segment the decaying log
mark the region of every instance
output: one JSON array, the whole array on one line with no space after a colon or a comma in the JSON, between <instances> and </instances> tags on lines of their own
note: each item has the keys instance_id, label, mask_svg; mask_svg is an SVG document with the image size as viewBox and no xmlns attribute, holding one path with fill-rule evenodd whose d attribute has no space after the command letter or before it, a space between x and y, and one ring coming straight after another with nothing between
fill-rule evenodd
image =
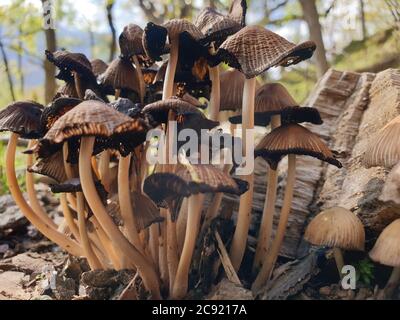
<instances>
[{"instance_id":1,"label":"decaying log","mask_svg":"<svg viewBox=\"0 0 400 320\"><path fill-rule=\"evenodd\" d=\"M388 172L383 168L379 167L367 169L362 166L361 158L372 136L387 123L396 116L400 114L400 70L389 69L378 74L372 83L369 92L369 102L368 107L362 116L356 138L349 136L344 127L350 128L343 116L338 127L333 146L348 154L344 162L345 168L341 171L335 171L331 169L328 173L318 201L325 208L337 205L345 207L355 212L362 220L367 230L367 239L375 235L396 218L400 217L400 212L390 204L379 201L379 197ZM356 105L349 105L346 112L356 114L355 118L359 117ZM365 82L370 76L364 75Z\"/></svg>"}]
</instances>

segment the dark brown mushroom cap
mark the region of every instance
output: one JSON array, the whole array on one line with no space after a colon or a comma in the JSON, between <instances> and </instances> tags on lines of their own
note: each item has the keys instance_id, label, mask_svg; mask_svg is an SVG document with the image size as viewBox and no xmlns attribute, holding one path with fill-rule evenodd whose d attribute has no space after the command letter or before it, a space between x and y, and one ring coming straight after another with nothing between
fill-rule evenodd
<instances>
[{"instance_id":1,"label":"dark brown mushroom cap","mask_svg":"<svg viewBox=\"0 0 400 320\"><path fill-rule=\"evenodd\" d=\"M44 156L49 152L54 152L55 147L63 142L72 138L78 138L82 136L96 136L95 153L99 152L107 148L118 150L121 154L126 155L134 148L145 141L148 128L147 124L142 118L132 119L104 103L99 101L89 100L81 103L58 119L46 134L40 142L38 153Z\"/></svg>"},{"instance_id":2,"label":"dark brown mushroom cap","mask_svg":"<svg viewBox=\"0 0 400 320\"><path fill-rule=\"evenodd\" d=\"M68 81L63 85L58 88L56 98L60 96L76 98L79 98L78 94L76 90L75 83L72 81Z\"/></svg>"},{"instance_id":3,"label":"dark brown mushroom cap","mask_svg":"<svg viewBox=\"0 0 400 320\"><path fill-rule=\"evenodd\" d=\"M243 74L235 69L230 69L225 71L220 74L220 111L233 110L231 111L241 110L242 106L243 93L245 78Z\"/></svg>"},{"instance_id":4,"label":"dark brown mushroom cap","mask_svg":"<svg viewBox=\"0 0 400 320\"><path fill-rule=\"evenodd\" d=\"M296 102L284 86L279 83L267 83L257 89L255 97L255 125L265 126L269 124L271 116L276 115L282 115L282 123L289 123L293 122L296 123L309 122L315 124L322 124L322 120L317 109L313 108L305 107L300 108ZM232 118L232 123L237 123L241 122L241 116Z\"/></svg>"},{"instance_id":5,"label":"dark brown mushroom cap","mask_svg":"<svg viewBox=\"0 0 400 320\"><path fill-rule=\"evenodd\" d=\"M106 86L110 86L114 89L124 89L131 90L136 92L140 92L139 83L139 78L136 70L133 66L131 62L120 58L117 58L111 62L109 66L105 72L99 77L101 83Z\"/></svg>"},{"instance_id":6,"label":"dark brown mushroom cap","mask_svg":"<svg viewBox=\"0 0 400 320\"><path fill-rule=\"evenodd\" d=\"M133 55L141 55L145 54L142 42L143 32L144 32L142 28L135 24L128 24L123 30L119 37L119 44L121 52L122 57L126 59L130 59Z\"/></svg>"},{"instance_id":7,"label":"dark brown mushroom cap","mask_svg":"<svg viewBox=\"0 0 400 320\"><path fill-rule=\"evenodd\" d=\"M64 182L67 178L64 167L63 154L61 150L57 152L48 157L39 159L37 162L30 167L27 168L28 171L34 173L50 177L59 183Z\"/></svg>"},{"instance_id":8,"label":"dark brown mushroom cap","mask_svg":"<svg viewBox=\"0 0 400 320\"><path fill-rule=\"evenodd\" d=\"M97 77L106 71L108 67L108 64L101 59L95 59L90 62L91 64L92 70L94 75Z\"/></svg>"},{"instance_id":9,"label":"dark brown mushroom cap","mask_svg":"<svg viewBox=\"0 0 400 320\"><path fill-rule=\"evenodd\" d=\"M400 160L400 116L397 116L387 124L372 137L368 144L367 150L364 152L362 160L364 166L368 168L376 166L382 166L389 169L396 165Z\"/></svg>"},{"instance_id":10,"label":"dark brown mushroom cap","mask_svg":"<svg viewBox=\"0 0 400 320\"><path fill-rule=\"evenodd\" d=\"M191 104L196 107L201 109L205 109L207 108L207 104L203 104L196 98L189 93L185 92L182 97L182 101L183 100Z\"/></svg>"},{"instance_id":11,"label":"dark brown mushroom cap","mask_svg":"<svg viewBox=\"0 0 400 320\"><path fill-rule=\"evenodd\" d=\"M172 97L167 99L159 101L146 105L141 111L146 114L150 114L154 120L159 123L166 123L168 120L168 115L170 110L174 112L177 117L182 116L186 116L190 114L204 115L201 111L193 105L177 97Z\"/></svg>"},{"instance_id":12,"label":"dark brown mushroom cap","mask_svg":"<svg viewBox=\"0 0 400 320\"><path fill-rule=\"evenodd\" d=\"M55 121L67 112L82 102L83 101L77 98L65 97L60 97L60 98L53 100L50 105L45 107L42 112L40 122L41 120L42 131L45 133L52 127Z\"/></svg>"},{"instance_id":13,"label":"dark brown mushroom cap","mask_svg":"<svg viewBox=\"0 0 400 320\"><path fill-rule=\"evenodd\" d=\"M88 89L85 91L84 100L96 100L102 102L106 102L106 101L92 90L90 89Z\"/></svg>"},{"instance_id":14,"label":"dark brown mushroom cap","mask_svg":"<svg viewBox=\"0 0 400 320\"><path fill-rule=\"evenodd\" d=\"M71 179L65 180L64 182L56 184L52 184L51 183L50 188L53 193L71 193L82 192L82 186L79 178L73 178ZM108 193L107 192L102 184L99 180L95 180L95 186L99 195L104 202L107 198Z\"/></svg>"},{"instance_id":15,"label":"dark brown mushroom cap","mask_svg":"<svg viewBox=\"0 0 400 320\"><path fill-rule=\"evenodd\" d=\"M135 220L138 231L144 230L145 229L154 223L163 222L164 218L160 216L160 211L158 207L145 195L138 192L131 192L131 198L132 208L135 216Z\"/></svg>"},{"instance_id":16,"label":"dark brown mushroom cap","mask_svg":"<svg viewBox=\"0 0 400 320\"><path fill-rule=\"evenodd\" d=\"M47 59L55 65L61 70L65 70L77 72L81 76L90 80L95 80L95 77L93 73L91 63L84 54L80 53L73 53L66 51L59 51L51 52L47 50L45 51Z\"/></svg>"},{"instance_id":17,"label":"dark brown mushroom cap","mask_svg":"<svg viewBox=\"0 0 400 320\"><path fill-rule=\"evenodd\" d=\"M169 207L173 213L174 220L177 212L176 207L183 197L188 197L194 194L203 193L211 193L222 192L240 195L247 191L248 185L243 181L233 178L219 169L211 165L178 165L174 173L156 173L151 175L144 180L143 190L158 206L165 207Z\"/></svg>"},{"instance_id":18,"label":"dark brown mushroom cap","mask_svg":"<svg viewBox=\"0 0 400 320\"><path fill-rule=\"evenodd\" d=\"M285 124L273 130L262 139L255 149L255 157L261 156L268 162L272 169L276 169L279 162L284 156L291 154L311 156L341 168L342 164L334 158L332 151L328 147L318 136L309 130L302 126L297 124Z\"/></svg>"},{"instance_id":19,"label":"dark brown mushroom cap","mask_svg":"<svg viewBox=\"0 0 400 320\"><path fill-rule=\"evenodd\" d=\"M211 64L217 64L221 61L228 63L231 67L235 68L244 73L247 78L252 78L275 66L289 66L300 62L311 57L316 47L315 42L309 41L296 45L292 43L275 33L269 30L259 26L247 26L245 27L222 43L215 57L218 58Z\"/></svg>"},{"instance_id":20,"label":"dark brown mushroom cap","mask_svg":"<svg viewBox=\"0 0 400 320\"><path fill-rule=\"evenodd\" d=\"M222 42L229 36L239 31L242 27L240 23L229 17L219 13L214 9L210 7L207 7L200 11L200 12L196 18L194 24L205 36L204 40L207 42L211 42L216 41L220 44Z\"/></svg>"},{"instance_id":21,"label":"dark brown mushroom cap","mask_svg":"<svg viewBox=\"0 0 400 320\"><path fill-rule=\"evenodd\" d=\"M5 131L10 131L19 134L22 138L35 139L41 137L42 133L41 131L40 118L42 113L43 107L41 104L31 101L17 101L7 106L7 107L0 111L0 132Z\"/></svg>"},{"instance_id":22,"label":"dark brown mushroom cap","mask_svg":"<svg viewBox=\"0 0 400 320\"><path fill-rule=\"evenodd\" d=\"M233 0L230 7L228 16L232 19L239 23L243 28L246 24L245 19L246 18L247 6L247 0Z\"/></svg>"},{"instance_id":23,"label":"dark brown mushroom cap","mask_svg":"<svg viewBox=\"0 0 400 320\"><path fill-rule=\"evenodd\" d=\"M166 45L166 41L168 33L167 29L165 27L149 22L146 26L142 38L142 44L144 49L147 56L156 61L160 61L162 55L168 52Z\"/></svg>"},{"instance_id":24,"label":"dark brown mushroom cap","mask_svg":"<svg viewBox=\"0 0 400 320\"><path fill-rule=\"evenodd\" d=\"M185 33L189 34L192 38L196 40L200 40L204 38L204 36L200 29L194 25L194 24L189 21L185 19L172 19L168 21L163 25L167 30L168 36L170 40L179 36L183 33Z\"/></svg>"}]
</instances>

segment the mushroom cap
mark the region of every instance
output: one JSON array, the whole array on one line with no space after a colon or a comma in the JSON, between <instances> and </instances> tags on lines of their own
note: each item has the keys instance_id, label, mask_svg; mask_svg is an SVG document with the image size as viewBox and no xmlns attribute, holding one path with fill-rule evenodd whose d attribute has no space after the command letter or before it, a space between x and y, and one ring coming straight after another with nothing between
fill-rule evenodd
<instances>
[{"instance_id":1,"label":"mushroom cap","mask_svg":"<svg viewBox=\"0 0 400 320\"><path fill-rule=\"evenodd\" d=\"M56 184L51 184L50 187L52 192L55 193L71 193L82 192L82 187L81 182L79 178L71 178L73 179L64 180L63 182ZM103 202L107 199L108 192L107 192L102 184L99 180L95 180L95 186Z\"/></svg>"},{"instance_id":2,"label":"mushroom cap","mask_svg":"<svg viewBox=\"0 0 400 320\"><path fill-rule=\"evenodd\" d=\"M342 164L337 160L334 157L332 152L324 142L314 133L302 126L297 124L292 123L283 125L273 130L262 139L255 149L255 157L261 156L267 161L272 168L276 169L279 162L284 156L291 154L311 156L341 168Z\"/></svg>"},{"instance_id":3,"label":"mushroom cap","mask_svg":"<svg viewBox=\"0 0 400 320\"><path fill-rule=\"evenodd\" d=\"M108 67L108 64L101 59L95 59L90 62L92 67L93 74L97 77L106 71Z\"/></svg>"},{"instance_id":4,"label":"mushroom cap","mask_svg":"<svg viewBox=\"0 0 400 320\"><path fill-rule=\"evenodd\" d=\"M269 30L259 26L246 26L238 32L230 37L222 43L216 55L217 59L217 63L224 61L234 68L244 73L247 78L252 78L275 66L289 66L300 62L311 57L316 47L315 42L309 41L296 45L292 43L275 33Z\"/></svg>"},{"instance_id":5,"label":"mushroom cap","mask_svg":"<svg viewBox=\"0 0 400 320\"><path fill-rule=\"evenodd\" d=\"M161 55L165 54L169 51L166 45L166 41L168 33L167 29L164 27L156 24L150 21L146 26L142 38L142 44L144 49L147 56L156 61L161 61Z\"/></svg>"},{"instance_id":6,"label":"mushroom cap","mask_svg":"<svg viewBox=\"0 0 400 320\"><path fill-rule=\"evenodd\" d=\"M28 171L33 173L42 175L47 176L53 179L59 183L64 182L67 178L64 167L63 154L61 150L56 152L48 157L39 159L38 161L31 166L27 168Z\"/></svg>"},{"instance_id":7,"label":"mushroom cap","mask_svg":"<svg viewBox=\"0 0 400 320\"><path fill-rule=\"evenodd\" d=\"M201 109L205 109L207 108L207 104L203 104L196 98L189 93L185 92L183 96L182 95L182 100L187 102L196 107Z\"/></svg>"},{"instance_id":8,"label":"mushroom cap","mask_svg":"<svg viewBox=\"0 0 400 320\"><path fill-rule=\"evenodd\" d=\"M119 89L124 89L131 90L136 92L140 92L139 83L139 79L137 71L130 61L124 59L118 58L111 62L109 66L105 72L99 77L101 82L103 85L112 87L114 90Z\"/></svg>"},{"instance_id":9,"label":"mushroom cap","mask_svg":"<svg viewBox=\"0 0 400 320\"><path fill-rule=\"evenodd\" d=\"M52 101L49 106L47 106L44 108L40 119L43 132L47 132L53 125L55 121L67 112L82 102L83 101L77 98L65 97L61 97Z\"/></svg>"},{"instance_id":10,"label":"mushroom cap","mask_svg":"<svg viewBox=\"0 0 400 320\"><path fill-rule=\"evenodd\" d=\"M96 100L102 102L106 102L106 101L92 90L90 89L88 89L85 91L84 100Z\"/></svg>"},{"instance_id":11,"label":"mushroom cap","mask_svg":"<svg viewBox=\"0 0 400 320\"><path fill-rule=\"evenodd\" d=\"M228 16L218 13L215 9L210 7L207 7L200 11L200 12L196 18L194 24L205 36L204 40L207 42L211 42L215 41L219 43L223 42L227 37L237 32L242 28L241 24L236 21Z\"/></svg>"},{"instance_id":12,"label":"mushroom cap","mask_svg":"<svg viewBox=\"0 0 400 320\"><path fill-rule=\"evenodd\" d=\"M322 246L335 247L347 250L358 250L363 251L365 243L365 234L364 227L361 221L353 212L341 207L334 207L323 211L313 218L306 229L304 237L307 241L315 245Z\"/></svg>"},{"instance_id":13,"label":"mushroom cap","mask_svg":"<svg viewBox=\"0 0 400 320\"><path fill-rule=\"evenodd\" d=\"M385 228L379 236L373 248L369 253L370 258L375 261L381 264L396 267L400 267L400 219L397 219Z\"/></svg>"},{"instance_id":14,"label":"mushroom cap","mask_svg":"<svg viewBox=\"0 0 400 320\"><path fill-rule=\"evenodd\" d=\"M56 97L58 97L60 95L66 97L79 98L76 90L75 83L72 81L68 81L63 85L58 88Z\"/></svg>"},{"instance_id":15,"label":"mushroom cap","mask_svg":"<svg viewBox=\"0 0 400 320\"><path fill-rule=\"evenodd\" d=\"M362 161L365 167L369 168L376 166L382 166L389 169L396 165L400 160L400 116L397 116L392 120L388 123L372 137L368 145L367 149L363 155Z\"/></svg>"},{"instance_id":16,"label":"mushroom cap","mask_svg":"<svg viewBox=\"0 0 400 320\"><path fill-rule=\"evenodd\" d=\"M379 198L379 200L386 202L392 202L400 206L400 161L390 172L386 180L381 194Z\"/></svg>"},{"instance_id":17,"label":"mushroom cap","mask_svg":"<svg viewBox=\"0 0 400 320\"><path fill-rule=\"evenodd\" d=\"M119 44L121 52L122 57L128 59L135 55L141 55L145 54L142 42L143 30L140 26L131 23L124 27L122 32L119 37Z\"/></svg>"},{"instance_id":18,"label":"mushroom cap","mask_svg":"<svg viewBox=\"0 0 400 320\"><path fill-rule=\"evenodd\" d=\"M246 24L245 19L246 18L247 6L247 0L233 0L230 7L228 16L232 19L239 23L243 28Z\"/></svg>"},{"instance_id":19,"label":"mushroom cap","mask_svg":"<svg viewBox=\"0 0 400 320\"><path fill-rule=\"evenodd\" d=\"M211 165L197 164L199 165L177 165L172 172L160 173L156 173L151 175L144 180L143 190L158 206L165 207L169 207L173 213L173 219L176 219L178 205L183 197L188 197L194 194L203 193L211 193L222 192L240 195L247 191L248 186L246 182L233 178L219 169Z\"/></svg>"},{"instance_id":20,"label":"mushroom cap","mask_svg":"<svg viewBox=\"0 0 400 320\"><path fill-rule=\"evenodd\" d=\"M300 108L284 86L279 83L267 83L257 89L255 97L255 125L260 126L264 126L268 125L273 115L281 115L282 123L288 123L292 122L296 123L309 122L315 124L322 124L322 120L317 109L313 108L305 107ZM238 115L229 119L231 123L238 124L242 122L242 116Z\"/></svg>"},{"instance_id":21,"label":"mushroom cap","mask_svg":"<svg viewBox=\"0 0 400 320\"><path fill-rule=\"evenodd\" d=\"M160 211L158 207L145 195L138 192L131 192L131 198L132 208L135 216L135 220L138 231L144 230L145 229L154 223L163 222L164 218L160 216Z\"/></svg>"},{"instance_id":22,"label":"mushroom cap","mask_svg":"<svg viewBox=\"0 0 400 320\"><path fill-rule=\"evenodd\" d=\"M167 29L168 37L171 39L175 38L179 36L183 33L186 33L190 35L193 39L197 40L201 40L204 36L200 29L195 25L189 21L185 19L172 19L163 24L163 26Z\"/></svg>"},{"instance_id":23,"label":"mushroom cap","mask_svg":"<svg viewBox=\"0 0 400 320\"><path fill-rule=\"evenodd\" d=\"M19 134L22 138L35 139L41 137L42 133L40 122L40 118L42 113L43 107L41 104L31 101L17 101L7 106L7 107L0 111L0 132L5 131L10 131Z\"/></svg>"},{"instance_id":24,"label":"mushroom cap","mask_svg":"<svg viewBox=\"0 0 400 320\"><path fill-rule=\"evenodd\" d=\"M80 53L73 53L66 51L59 51L51 52L47 50L45 51L47 59L51 62L61 70L65 70L77 72L81 76L90 80L95 80L95 77L93 73L91 63L84 54Z\"/></svg>"},{"instance_id":25,"label":"mushroom cap","mask_svg":"<svg viewBox=\"0 0 400 320\"><path fill-rule=\"evenodd\" d=\"M72 138L78 138L82 136L95 136L98 138L94 148L99 152L107 148L118 150L121 154L125 156L135 147L145 141L148 125L144 120L139 118L133 119L119 112L106 104L99 101L91 100L85 101L78 105L58 119L42 139L38 151L39 155L47 156L45 155L54 152L56 146Z\"/></svg>"},{"instance_id":26,"label":"mushroom cap","mask_svg":"<svg viewBox=\"0 0 400 320\"><path fill-rule=\"evenodd\" d=\"M232 68L225 71L220 74L220 111L234 111L241 110L242 106L243 92L244 87L245 77L242 73L235 69ZM256 81L256 87L257 89L261 86L258 81Z\"/></svg>"}]
</instances>

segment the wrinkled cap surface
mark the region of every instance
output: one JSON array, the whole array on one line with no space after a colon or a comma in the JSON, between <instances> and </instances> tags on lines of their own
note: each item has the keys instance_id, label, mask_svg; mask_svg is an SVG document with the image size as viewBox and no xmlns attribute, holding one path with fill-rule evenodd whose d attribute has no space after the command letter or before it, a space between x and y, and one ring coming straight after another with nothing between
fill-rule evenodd
<instances>
[{"instance_id":1,"label":"wrinkled cap surface","mask_svg":"<svg viewBox=\"0 0 400 320\"><path fill-rule=\"evenodd\" d=\"M313 218L313 219L307 227L305 233L305 239L312 244L320 246L335 247L348 250L357 250L364 251L365 235L364 226L356 214L344 208L338 207L334 207L323 211Z\"/></svg>"},{"instance_id":2,"label":"wrinkled cap surface","mask_svg":"<svg viewBox=\"0 0 400 320\"><path fill-rule=\"evenodd\" d=\"M17 101L7 106L7 107L0 111L0 132L5 131L10 131L18 134L24 138L33 139L41 137L42 133L40 119L42 113L43 107L41 104L31 101Z\"/></svg>"},{"instance_id":3,"label":"wrinkled cap surface","mask_svg":"<svg viewBox=\"0 0 400 320\"><path fill-rule=\"evenodd\" d=\"M145 54L142 42L143 32L142 28L135 24L128 24L123 30L119 37L119 44L122 56L128 59L134 55L141 55Z\"/></svg>"},{"instance_id":4,"label":"wrinkled cap surface","mask_svg":"<svg viewBox=\"0 0 400 320\"><path fill-rule=\"evenodd\" d=\"M28 171L37 174L43 175L49 177L53 179L59 183L64 182L67 178L64 167L63 154L61 150L57 152L46 158L41 158L34 164L30 167L27 168Z\"/></svg>"},{"instance_id":5,"label":"wrinkled cap surface","mask_svg":"<svg viewBox=\"0 0 400 320\"><path fill-rule=\"evenodd\" d=\"M118 58L113 60L107 69L99 78L101 83L106 86L111 86L114 90L119 89L124 89L131 90L136 92L140 92L139 83L139 79L138 74L135 68L130 61L127 61L123 59Z\"/></svg>"},{"instance_id":6,"label":"wrinkled cap surface","mask_svg":"<svg viewBox=\"0 0 400 320\"><path fill-rule=\"evenodd\" d=\"M92 70L95 76L97 77L106 71L108 67L108 64L102 60L100 59L95 59L90 62L92 67Z\"/></svg>"},{"instance_id":7,"label":"wrinkled cap surface","mask_svg":"<svg viewBox=\"0 0 400 320\"><path fill-rule=\"evenodd\" d=\"M332 151L328 147L316 134L298 124L285 124L273 130L262 139L255 149L255 156L261 156L268 162L273 169L276 169L279 162L284 156L291 154L311 156L341 168L342 164L334 158Z\"/></svg>"},{"instance_id":8,"label":"wrinkled cap surface","mask_svg":"<svg viewBox=\"0 0 400 320\"><path fill-rule=\"evenodd\" d=\"M315 42L309 41L296 45L292 43L275 33L259 26L246 26L238 32L230 37L222 43L217 53L217 63L223 61L242 72L248 78L252 78L275 66L287 66L296 64L311 57L316 47Z\"/></svg>"}]
</instances>

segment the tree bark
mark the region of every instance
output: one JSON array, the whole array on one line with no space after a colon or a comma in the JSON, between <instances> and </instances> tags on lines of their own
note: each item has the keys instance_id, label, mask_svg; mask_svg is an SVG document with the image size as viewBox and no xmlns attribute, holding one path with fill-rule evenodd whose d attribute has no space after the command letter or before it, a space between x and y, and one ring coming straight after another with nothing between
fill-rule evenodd
<instances>
[{"instance_id":1,"label":"tree bark","mask_svg":"<svg viewBox=\"0 0 400 320\"><path fill-rule=\"evenodd\" d=\"M107 0L106 10L107 14L107 18L111 33L112 37L110 48L109 60L110 62L114 59L116 48L116 30L114 24L113 16L112 12L114 4L115 4L115 0L109 0L108 2Z\"/></svg>"},{"instance_id":2,"label":"tree bark","mask_svg":"<svg viewBox=\"0 0 400 320\"><path fill-rule=\"evenodd\" d=\"M322 77L329 68L329 65L326 56L326 52L323 40L322 33L321 25L319 21L319 16L315 0L299 0L302 8L303 13L303 17L307 24L309 29L310 38L316 43L317 47L315 54L315 58L317 69L317 73L318 77Z\"/></svg>"},{"instance_id":3,"label":"tree bark","mask_svg":"<svg viewBox=\"0 0 400 320\"><path fill-rule=\"evenodd\" d=\"M14 101L16 100L14 90L13 80L11 74L9 67L8 59L6 51L5 51L3 43L1 39L0 40L0 49L2 56L3 64L4 62L5 72L6 72L9 85L10 94L12 98L13 102Z\"/></svg>"},{"instance_id":4,"label":"tree bark","mask_svg":"<svg viewBox=\"0 0 400 320\"><path fill-rule=\"evenodd\" d=\"M50 62L45 58L44 62L45 78L45 102L48 103L52 100L56 92L56 81L55 79L56 69L55 65ZM52 52L56 51L57 44L56 39L56 35L55 28L50 26L50 27L44 29L45 36L46 42L46 49ZM46 19L49 14L48 10L48 5L46 0L41 0L42 2L43 14L43 18Z\"/></svg>"},{"instance_id":5,"label":"tree bark","mask_svg":"<svg viewBox=\"0 0 400 320\"><path fill-rule=\"evenodd\" d=\"M367 37L368 36L367 31L366 25L365 10L365 5L364 0L359 0L360 8L359 7L360 13L360 14L362 37L363 42Z\"/></svg>"},{"instance_id":6,"label":"tree bark","mask_svg":"<svg viewBox=\"0 0 400 320\"><path fill-rule=\"evenodd\" d=\"M24 85L25 81L23 69L23 61L22 56L23 44L21 39L22 35L22 31L20 27L18 33L19 31L18 50L18 54L17 63L20 89L21 96L24 96Z\"/></svg>"}]
</instances>

